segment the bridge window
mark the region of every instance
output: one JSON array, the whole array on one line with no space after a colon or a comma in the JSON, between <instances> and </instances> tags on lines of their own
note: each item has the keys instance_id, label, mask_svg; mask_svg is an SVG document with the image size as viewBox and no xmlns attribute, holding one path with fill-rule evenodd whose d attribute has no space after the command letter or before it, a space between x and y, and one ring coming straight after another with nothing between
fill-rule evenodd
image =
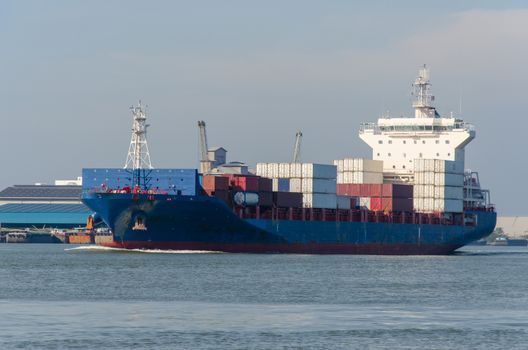
<instances>
[{"instance_id":1,"label":"bridge window","mask_svg":"<svg viewBox=\"0 0 528 350\"><path fill-rule=\"evenodd\" d=\"M446 140L445 143L448 144L451 142L448 140Z\"/></svg>"},{"instance_id":2,"label":"bridge window","mask_svg":"<svg viewBox=\"0 0 528 350\"><path fill-rule=\"evenodd\" d=\"M381 140L378 141L379 144L383 144L383 141Z\"/></svg>"}]
</instances>

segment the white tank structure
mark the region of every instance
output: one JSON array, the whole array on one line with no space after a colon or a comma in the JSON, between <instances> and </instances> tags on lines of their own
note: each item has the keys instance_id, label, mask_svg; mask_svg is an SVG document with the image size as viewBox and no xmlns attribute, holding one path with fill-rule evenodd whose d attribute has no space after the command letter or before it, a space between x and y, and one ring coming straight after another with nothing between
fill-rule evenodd
<instances>
[{"instance_id":1,"label":"white tank structure","mask_svg":"<svg viewBox=\"0 0 528 350\"><path fill-rule=\"evenodd\" d=\"M363 123L358 136L372 148L373 159L383 161L385 177L412 183L414 171L414 159L437 159L453 161L457 162L457 167L464 169L465 157L465 147L475 138L476 134L474 126L452 116L448 117L441 117L433 105L434 97L430 93L431 87L429 69L424 65L414 83L414 96L413 107L415 111L415 116L394 118L384 117L379 118L377 123Z\"/></svg>"}]
</instances>

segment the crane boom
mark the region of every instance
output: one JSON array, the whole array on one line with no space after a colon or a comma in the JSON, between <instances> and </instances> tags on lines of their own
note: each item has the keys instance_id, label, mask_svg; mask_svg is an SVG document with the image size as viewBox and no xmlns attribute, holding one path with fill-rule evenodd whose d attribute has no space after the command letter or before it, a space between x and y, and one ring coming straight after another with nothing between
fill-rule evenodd
<instances>
[{"instance_id":1,"label":"crane boom","mask_svg":"<svg viewBox=\"0 0 528 350\"><path fill-rule=\"evenodd\" d=\"M198 121L198 125L200 134L200 145L201 157L201 161L207 161L208 159L208 153L207 155L208 149L206 131L206 125L205 121Z\"/></svg>"},{"instance_id":2,"label":"crane boom","mask_svg":"<svg viewBox=\"0 0 528 350\"><path fill-rule=\"evenodd\" d=\"M296 136L293 154L293 163L300 163L301 161L301 146L302 136L303 136L301 131L296 132Z\"/></svg>"},{"instance_id":3,"label":"crane boom","mask_svg":"<svg viewBox=\"0 0 528 350\"><path fill-rule=\"evenodd\" d=\"M206 130L206 125L205 121L198 121L198 124L200 136L200 151L201 155L200 164L200 173L204 174L210 171L212 167L212 163L209 159L208 154L208 148Z\"/></svg>"}]
</instances>

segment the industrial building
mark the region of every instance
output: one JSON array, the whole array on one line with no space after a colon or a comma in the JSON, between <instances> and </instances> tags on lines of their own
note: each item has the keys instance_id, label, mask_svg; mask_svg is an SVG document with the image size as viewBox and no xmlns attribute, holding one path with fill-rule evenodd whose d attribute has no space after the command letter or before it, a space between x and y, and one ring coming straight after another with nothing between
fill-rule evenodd
<instances>
[{"instance_id":1,"label":"industrial building","mask_svg":"<svg viewBox=\"0 0 528 350\"><path fill-rule=\"evenodd\" d=\"M37 184L35 185L14 185L6 188L0 192L0 225L3 227L38 227L71 228L84 225L91 212L80 200L81 190L81 186L75 185L47 185ZM58 183L70 183L65 180Z\"/></svg>"}]
</instances>

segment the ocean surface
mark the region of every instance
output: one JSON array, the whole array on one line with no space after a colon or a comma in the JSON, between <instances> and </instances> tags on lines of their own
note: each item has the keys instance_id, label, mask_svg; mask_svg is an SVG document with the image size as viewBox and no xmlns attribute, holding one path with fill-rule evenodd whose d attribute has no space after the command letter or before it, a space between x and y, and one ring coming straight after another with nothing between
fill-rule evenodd
<instances>
[{"instance_id":1,"label":"ocean surface","mask_svg":"<svg viewBox=\"0 0 528 350\"><path fill-rule=\"evenodd\" d=\"M25 244L1 244L0 249L0 349L355 349L528 349L528 247L465 247L457 254L449 256L404 257L372 256L263 255L177 252L128 252L92 247L75 247L64 245Z\"/></svg>"}]
</instances>

